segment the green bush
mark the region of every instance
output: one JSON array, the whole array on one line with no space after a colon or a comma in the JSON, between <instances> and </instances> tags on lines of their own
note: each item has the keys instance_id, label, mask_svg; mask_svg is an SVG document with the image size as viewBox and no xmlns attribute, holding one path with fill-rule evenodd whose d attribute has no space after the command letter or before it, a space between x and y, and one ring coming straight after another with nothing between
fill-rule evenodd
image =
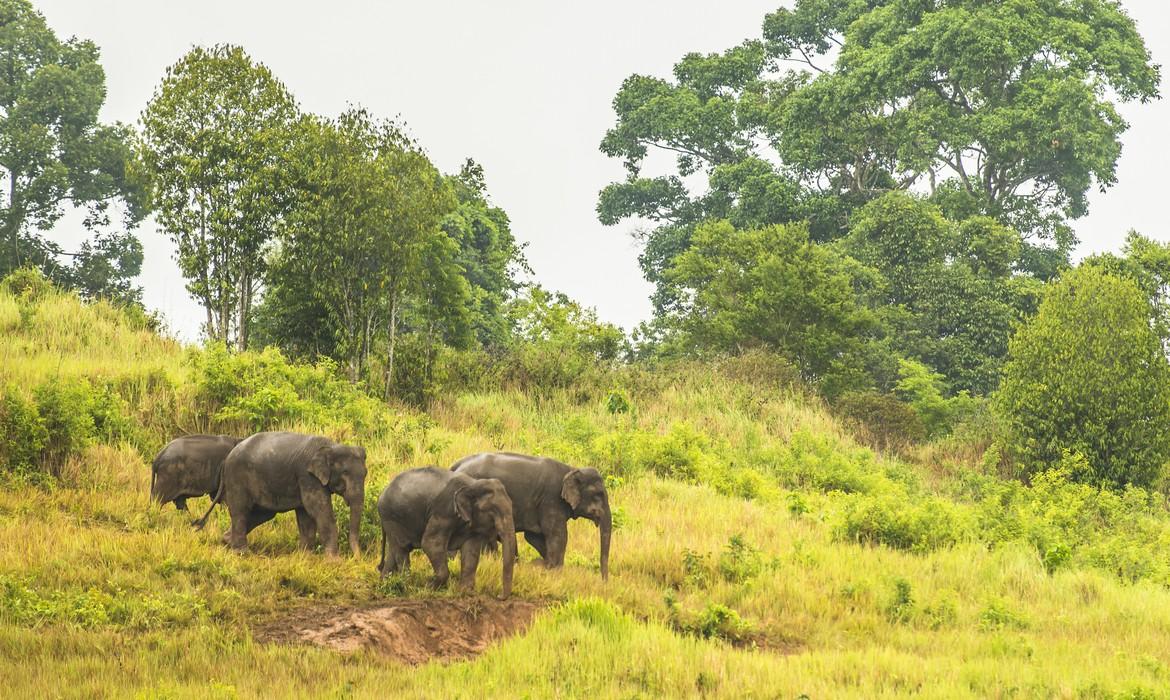
<instances>
[{"instance_id":1,"label":"green bush","mask_svg":"<svg viewBox=\"0 0 1170 700\"><path fill-rule=\"evenodd\" d=\"M965 513L957 505L935 498L910 499L905 492L872 496L854 495L846 503L834 528L834 537L839 540L871 544L880 544L899 549L924 552L956 544L970 535Z\"/></svg>"},{"instance_id":2,"label":"green bush","mask_svg":"<svg viewBox=\"0 0 1170 700\"><path fill-rule=\"evenodd\" d=\"M40 464L41 454L49 440L49 434L35 404L13 387L6 387L0 395L0 471L15 473L28 473L38 471Z\"/></svg>"},{"instance_id":3,"label":"green bush","mask_svg":"<svg viewBox=\"0 0 1170 700\"><path fill-rule=\"evenodd\" d=\"M927 433L926 428L918 413L910 406L900 401L893 395L874 392L848 392L837 399L834 406L836 412L856 429L864 442L879 449L898 451L924 439Z\"/></svg>"},{"instance_id":4,"label":"green bush","mask_svg":"<svg viewBox=\"0 0 1170 700\"><path fill-rule=\"evenodd\" d=\"M255 432L306 422L325 427L344 427L359 435L374 437L384 434L391 426L390 413L381 402L363 393L340 377L336 363L325 358L314 364L291 363L277 348L270 347L260 352L229 353L222 344L211 344L204 350L192 350L187 358L194 371L194 389L197 403L220 424L241 425Z\"/></svg>"},{"instance_id":5,"label":"green bush","mask_svg":"<svg viewBox=\"0 0 1170 700\"><path fill-rule=\"evenodd\" d=\"M38 387L34 392L36 404L49 436L42 452L42 458L52 472L58 469L69 456L80 453L95 441L97 434L92 407L91 391L88 382L72 380L51 381Z\"/></svg>"},{"instance_id":6,"label":"green bush","mask_svg":"<svg viewBox=\"0 0 1170 700\"><path fill-rule=\"evenodd\" d=\"M1085 266L1067 273L1050 286L1036 316L1013 337L1001 386L993 403L1004 427L1003 444L1017 475L1025 478L1056 465L1068 451L1084 457L1085 472L1072 474L1077 480L1123 486L1128 483L1146 487L1159 481L1170 458L1170 368L1161 341L1152 325L1150 303L1133 282L1109 275L1097 267Z\"/></svg>"},{"instance_id":7,"label":"green bush","mask_svg":"<svg viewBox=\"0 0 1170 700\"><path fill-rule=\"evenodd\" d=\"M0 281L0 291L28 301L38 301L54 291L54 285L44 276L40 270L34 267L23 267L10 273Z\"/></svg>"}]
</instances>

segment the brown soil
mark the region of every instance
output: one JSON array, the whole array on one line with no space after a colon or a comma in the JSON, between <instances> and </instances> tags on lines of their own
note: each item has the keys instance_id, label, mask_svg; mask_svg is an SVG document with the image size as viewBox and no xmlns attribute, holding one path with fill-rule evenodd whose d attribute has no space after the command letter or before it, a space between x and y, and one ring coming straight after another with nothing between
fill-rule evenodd
<instances>
[{"instance_id":1,"label":"brown soil","mask_svg":"<svg viewBox=\"0 0 1170 700\"><path fill-rule=\"evenodd\" d=\"M353 607L337 606L305 608L265 624L254 631L257 641L272 643L308 643L345 653L367 650L413 665L433 660L450 661L473 657L483 652L493 642L525 631L543 604L514 598L504 601L483 597L464 598L402 599L375 606Z\"/></svg>"}]
</instances>

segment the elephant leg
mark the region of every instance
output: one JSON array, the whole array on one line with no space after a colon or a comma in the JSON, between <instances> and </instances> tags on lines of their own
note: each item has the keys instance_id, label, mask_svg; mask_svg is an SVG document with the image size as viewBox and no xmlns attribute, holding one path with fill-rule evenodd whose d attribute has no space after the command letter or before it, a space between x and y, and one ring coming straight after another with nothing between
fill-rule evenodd
<instances>
[{"instance_id":1,"label":"elephant leg","mask_svg":"<svg viewBox=\"0 0 1170 700\"><path fill-rule=\"evenodd\" d=\"M186 497L176 497L173 501L177 510L184 512L188 512L188 509L186 501Z\"/></svg>"},{"instance_id":2,"label":"elephant leg","mask_svg":"<svg viewBox=\"0 0 1170 700\"><path fill-rule=\"evenodd\" d=\"M316 523L304 508L298 508L295 510L299 536L299 548L310 551L314 548L317 532Z\"/></svg>"},{"instance_id":3,"label":"elephant leg","mask_svg":"<svg viewBox=\"0 0 1170 700\"><path fill-rule=\"evenodd\" d=\"M387 559L382 572L382 577L394 573L404 573L409 569L409 565L411 548L404 546L400 546L394 543L388 543Z\"/></svg>"},{"instance_id":4,"label":"elephant leg","mask_svg":"<svg viewBox=\"0 0 1170 700\"><path fill-rule=\"evenodd\" d=\"M431 588L436 589L443 587L448 581L450 574L448 565L447 548L448 537L441 533L424 533L421 547L430 561L434 571L434 577L430 583Z\"/></svg>"},{"instance_id":5,"label":"elephant leg","mask_svg":"<svg viewBox=\"0 0 1170 700\"><path fill-rule=\"evenodd\" d=\"M563 566L567 545L567 522L560 518L548 518L549 522L543 523L542 526L546 549L546 553L544 559L546 568L558 568Z\"/></svg>"},{"instance_id":6,"label":"elephant leg","mask_svg":"<svg viewBox=\"0 0 1170 700\"><path fill-rule=\"evenodd\" d=\"M275 517L277 512L260 508L253 508L249 513L247 521L247 527L246 532L249 533L258 526L271 520Z\"/></svg>"},{"instance_id":7,"label":"elephant leg","mask_svg":"<svg viewBox=\"0 0 1170 700\"><path fill-rule=\"evenodd\" d=\"M239 551L243 551L247 550L248 517L250 509L240 505L229 505L229 513L231 524L229 531L225 536L226 543L233 549Z\"/></svg>"},{"instance_id":8,"label":"elephant leg","mask_svg":"<svg viewBox=\"0 0 1170 700\"><path fill-rule=\"evenodd\" d=\"M460 550L461 569L460 574L460 588L465 593L472 593L475 589L476 573L483 543L479 538L471 538L464 543Z\"/></svg>"},{"instance_id":9,"label":"elephant leg","mask_svg":"<svg viewBox=\"0 0 1170 700\"><path fill-rule=\"evenodd\" d=\"M326 556L333 558L338 556L338 531L335 517L329 495L323 488L304 488L301 493L302 499L302 507L316 524L318 534L324 546Z\"/></svg>"},{"instance_id":10,"label":"elephant leg","mask_svg":"<svg viewBox=\"0 0 1170 700\"><path fill-rule=\"evenodd\" d=\"M539 553L542 560L547 560L548 554L546 541L543 535L539 533L529 532L524 532L524 539Z\"/></svg>"}]
</instances>

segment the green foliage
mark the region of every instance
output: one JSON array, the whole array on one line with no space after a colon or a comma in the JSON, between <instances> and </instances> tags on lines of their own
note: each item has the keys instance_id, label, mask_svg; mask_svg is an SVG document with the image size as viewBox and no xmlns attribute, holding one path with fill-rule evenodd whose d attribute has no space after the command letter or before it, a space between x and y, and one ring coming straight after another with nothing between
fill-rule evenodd
<instances>
[{"instance_id":1,"label":"green foliage","mask_svg":"<svg viewBox=\"0 0 1170 700\"><path fill-rule=\"evenodd\" d=\"M858 496L847 501L834 530L835 536L846 541L884 545L898 549L925 552L956 544L968 536L970 529L965 520L964 511L941 499L931 498L908 499L905 493L891 493L872 496Z\"/></svg>"},{"instance_id":2,"label":"green foliage","mask_svg":"<svg viewBox=\"0 0 1170 700\"><path fill-rule=\"evenodd\" d=\"M3 471L11 473L30 473L38 470L40 457L49 439L48 431L34 403L13 387L5 387L0 397L0 467Z\"/></svg>"},{"instance_id":3,"label":"green foliage","mask_svg":"<svg viewBox=\"0 0 1170 700\"><path fill-rule=\"evenodd\" d=\"M187 280L186 288L206 310L206 334L212 339L247 347L251 306L266 266L263 252L289 203L286 157L298 108L287 88L264 65L254 62L240 46L216 45L209 48L195 47L168 69L143 113L138 176L149 182L159 228L175 243L180 271Z\"/></svg>"},{"instance_id":4,"label":"green foliage","mask_svg":"<svg viewBox=\"0 0 1170 700\"><path fill-rule=\"evenodd\" d=\"M838 397L834 403L836 414L853 425L864 442L882 450L902 450L926 438L927 432L923 420L915 409L892 395L873 392L851 392Z\"/></svg>"},{"instance_id":5,"label":"green foliage","mask_svg":"<svg viewBox=\"0 0 1170 700\"><path fill-rule=\"evenodd\" d=\"M843 249L876 270L884 283L873 286L867 301L877 310L893 350L900 356L924 363L941 374L946 392L965 390L984 395L996 386L1011 333L1019 321L1032 311L1040 281L1031 275L1012 275L1022 244L1019 234L984 216L952 222L934 204L902 192L891 192L872 201L854 213Z\"/></svg>"},{"instance_id":6,"label":"green foliage","mask_svg":"<svg viewBox=\"0 0 1170 700\"><path fill-rule=\"evenodd\" d=\"M724 580L733 583L742 583L755 577L763 571L764 564L760 551L745 540L742 535L737 534L730 538L726 547L720 555L718 562L718 569Z\"/></svg>"},{"instance_id":7,"label":"green foliage","mask_svg":"<svg viewBox=\"0 0 1170 700\"><path fill-rule=\"evenodd\" d=\"M684 633L703 639L717 639L733 643L743 642L749 639L753 630L752 625L741 617L737 611L725 605L717 603L708 603L702 610L695 613L688 613L683 610L673 595L668 593L665 601L672 626Z\"/></svg>"},{"instance_id":8,"label":"green foliage","mask_svg":"<svg viewBox=\"0 0 1170 700\"><path fill-rule=\"evenodd\" d=\"M911 583L904 578L900 577L894 580L894 589L892 597L885 610L887 618L893 622L902 623L908 622L914 614L915 602Z\"/></svg>"},{"instance_id":9,"label":"green foliage","mask_svg":"<svg viewBox=\"0 0 1170 700\"><path fill-rule=\"evenodd\" d=\"M99 62L99 49L92 41L74 38L60 41L39 12L26 0L5 0L0 6L4 29L0 34L0 52L7 57L0 83L3 98L0 113L0 157L5 183L5 197L0 209L0 277L31 263L49 275L63 270L57 260L62 247L36 232L49 230L64 215L66 202L86 209L85 228L92 230L109 225L111 203L125 204L125 225L134 226L144 215L141 189L126 173L133 131L124 124L102 124L97 119L106 97L105 74ZM119 285L129 285L126 277L104 280ZM89 244L82 252L94 253L94 248ZM85 260L74 271L88 267Z\"/></svg>"},{"instance_id":10,"label":"green foliage","mask_svg":"<svg viewBox=\"0 0 1170 700\"><path fill-rule=\"evenodd\" d=\"M1035 318L1014 336L1004 379L993 403L1004 427L1003 442L1018 475L1029 476L1055 465L1067 451L1083 456L1086 472L1073 474L1077 479L1123 486L1127 484L1149 485L1159 481L1170 458L1170 371L1159 336L1151 326L1150 306L1134 283L1109 275L1093 265L1064 274L1048 291Z\"/></svg>"},{"instance_id":11,"label":"green foliage","mask_svg":"<svg viewBox=\"0 0 1170 700\"><path fill-rule=\"evenodd\" d=\"M850 349L873 323L869 314L856 303L850 266L831 250L810 241L806 227L799 225L777 225L758 230L738 231L727 221L703 225L696 230L690 249L678 256L664 274L689 300L671 319L686 335L687 341L705 349L734 352L755 346L764 346L792 359L806 377L815 380L832 370L835 359Z\"/></svg>"},{"instance_id":12,"label":"green foliage","mask_svg":"<svg viewBox=\"0 0 1170 700\"><path fill-rule=\"evenodd\" d=\"M561 293L550 292L539 286L532 286L509 304L508 313L512 330L512 342L504 362L506 379L521 387L539 392L548 392L580 385L592 385L602 382L606 369L614 366L625 349L625 338L620 328L600 321L595 310L583 307Z\"/></svg>"},{"instance_id":13,"label":"green foliage","mask_svg":"<svg viewBox=\"0 0 1170 700\"><path fill-rule=\"evenodd\" d=\"M269 348L260 353L229 353L223 345L212 343L204 351L191 350L187 361L193 369L194 397L215 421L255 432L306 423L346 430L352 434L374 437L385 434L390 427L389 411L378 401L362 393L339 376L336 364L326 358L313 365L290 363L277 348Z\"/></svg>"},{"instance_id":14,"label":"green foliage","mask_svg":"<svg viewBox=\"0 0 1170 700\"><path fill-rule=\"evenodd\" d=\"M28 267L23 267L9 273L0 280L0 291L19 298L25 304L38 301L48 295L53 289L53 285L38 268Z\"/></svg>"}]
</instances>

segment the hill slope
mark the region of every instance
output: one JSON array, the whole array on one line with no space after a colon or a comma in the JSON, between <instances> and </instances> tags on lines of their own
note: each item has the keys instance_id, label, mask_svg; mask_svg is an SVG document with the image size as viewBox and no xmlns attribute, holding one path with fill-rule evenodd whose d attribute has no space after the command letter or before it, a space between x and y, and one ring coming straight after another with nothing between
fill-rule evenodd
<instances>
[{"instance_id":1,"label":"hill slope","mask_svg":"<svg viewBox=\"0 0 1170 700\"><path fill-rule=\"evenodd\" d=\"M1170 516L1163 496L1134 489L1118 495L1068 483L1056 472L1027 488L980 473L975 464L932 471L871 453L768 358L617 373L612 393L537 398L508 389L449 397L426 414L382 407L336 380L331 366L294 366L273 352L237 356L183 347L138 328L114 308L52 293L38 300L0 294L0 416L6 439L0 454L0 675L12 696L277 697L332 696L645 697L880 697L920 693L930 696L1170 697ZM468 661L407 666L369 652L344 657L316 646L262 643L260 631L299 618L411 597L445 605L456 593L427 591L428 565L416 558L410 576L378 582L376 526L367 511L361 559L330 560L296 551L296 525L288 514L253 533L250 554L233 555L218 541L227 517L220 512L204 533L191 530L188 515L148 505L149 457L173 435L200 430L242 432L276 425L312 430L365 444L369 453L368 499L371 504L393 473L422 464L446 465L473 451L507 448L596 466L607 475L617 512L610 582L597 576L597 531L588 523L572 523L566 568L553 573L524 562L516 569L515 596L546 605L529 628ZM20 432L32 421L44 427L45 445L18 465ZM481 594L498 592L498 560L488 558L479 574Z\"/></svg>"}]
</instances>

